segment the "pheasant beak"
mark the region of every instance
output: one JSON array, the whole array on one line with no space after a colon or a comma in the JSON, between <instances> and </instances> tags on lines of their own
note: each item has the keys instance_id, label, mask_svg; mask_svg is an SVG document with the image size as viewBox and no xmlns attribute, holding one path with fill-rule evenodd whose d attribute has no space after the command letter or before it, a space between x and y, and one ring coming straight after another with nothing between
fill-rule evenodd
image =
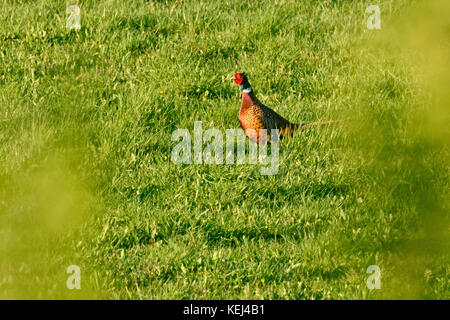
<instances>
[{"instance_id":1,"label":"pheasant beak","mask_svg":"<svg viewBox=\"0 0 450 320\"><path fill-rule=\"evenodd\" d=\"M233 77L229 79L232 81L236 80L237 79L233 76Z\"/></svg>"}]
</instances>

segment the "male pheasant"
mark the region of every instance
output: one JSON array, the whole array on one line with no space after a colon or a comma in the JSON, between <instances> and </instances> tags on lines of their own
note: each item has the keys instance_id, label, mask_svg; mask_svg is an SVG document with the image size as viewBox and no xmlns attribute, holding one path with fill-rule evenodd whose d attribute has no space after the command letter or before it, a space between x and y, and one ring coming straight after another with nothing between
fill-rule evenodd
<instances>
[{"instance_id":1,"label":"male pheasant","mask_svg":"<svg viewBox=\"0 0 450 320\"><path fill-rule=\"evenodd\" d=\"M257 98L248 80L246 73L235 73L233 81L240 86L242 93L242 100L239 112L239 120L242 128L248 138L256 143L270 141L269 136L271 132L271 129L279 129L280 140L284 137L292 136L297 129L303 130L311 126L324 125L334 123L339 121L314 122L306 124L305 123L299 124L292 123L287 120L268 107L261 103ZM265 129L267 130L267 135L258 130Z\"/></svg>"}]
</instances>

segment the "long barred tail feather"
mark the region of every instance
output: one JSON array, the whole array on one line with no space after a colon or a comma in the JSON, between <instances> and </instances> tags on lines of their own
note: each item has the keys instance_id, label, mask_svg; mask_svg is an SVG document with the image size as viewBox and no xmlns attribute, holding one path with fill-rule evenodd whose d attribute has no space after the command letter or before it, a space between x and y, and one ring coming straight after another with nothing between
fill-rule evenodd
<instances>
[{"instance_id":1,"label":"long barred tail feather","mask_svg":"<svg viewBox=\"0 0 450 320\"><path fill-rule=\"evenodd\" d=\"M341 122L344 120L331 120L329 121L323 121L307 123L301 123L299 126L299 127L302 131L308 128L320 126L324 126L336 124Z\"/></svg>"}]
</instances>

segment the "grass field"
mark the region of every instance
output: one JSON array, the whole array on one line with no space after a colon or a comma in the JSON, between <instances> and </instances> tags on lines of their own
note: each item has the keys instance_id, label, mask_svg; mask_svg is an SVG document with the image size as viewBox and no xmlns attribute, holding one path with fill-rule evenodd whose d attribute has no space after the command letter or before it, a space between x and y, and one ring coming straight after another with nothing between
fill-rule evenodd
<instances>
[{"instance_id":1,"label":"grass field","mask_svg":"<svg viewBox=\"0 0 450 320\"><path fill-rule=\"evenodd\" d=\"M348 1L342 0L218 1L20 1L0 0L0 299L21 298L193 299L450 299L449 140L450 69L449 56L450 25L448 1ZM259 165L176 165L171 162L172 132L179 127L193 130L194 121L203 121L203 130L239 128L240 90L229 80L235 72L245 72L261 101L295 123L348 118L342 125L300 133L280 143L279 172L272 176L260 175ZM66 8L73 3L81 7L81 30L66 29ZM368 30L366 8L373 3L381 7L381 30ZM81 270L81 290L66 289L68 265L78 265ZM368 290L368 266L377 264L381 272L381 290Z\"/></svg>"}]
</instances>

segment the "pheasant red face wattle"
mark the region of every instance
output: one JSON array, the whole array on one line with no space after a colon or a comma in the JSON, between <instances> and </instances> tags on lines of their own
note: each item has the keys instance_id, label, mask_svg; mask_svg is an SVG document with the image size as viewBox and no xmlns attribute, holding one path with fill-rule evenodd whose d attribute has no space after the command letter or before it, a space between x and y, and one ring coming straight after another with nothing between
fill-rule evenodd
<instances>
[{"instance_id":1,"label":"pheasant red face wattle","mask_svg":"<svg viewBox=\"0 0 450 320\"><path fill-rule=\"evenodd\" d=\"M234 82L239 85L241 85L243 80L243 78L241 74L239 73L235 73L234 76Z\"/></svg>"}]
</instances>

